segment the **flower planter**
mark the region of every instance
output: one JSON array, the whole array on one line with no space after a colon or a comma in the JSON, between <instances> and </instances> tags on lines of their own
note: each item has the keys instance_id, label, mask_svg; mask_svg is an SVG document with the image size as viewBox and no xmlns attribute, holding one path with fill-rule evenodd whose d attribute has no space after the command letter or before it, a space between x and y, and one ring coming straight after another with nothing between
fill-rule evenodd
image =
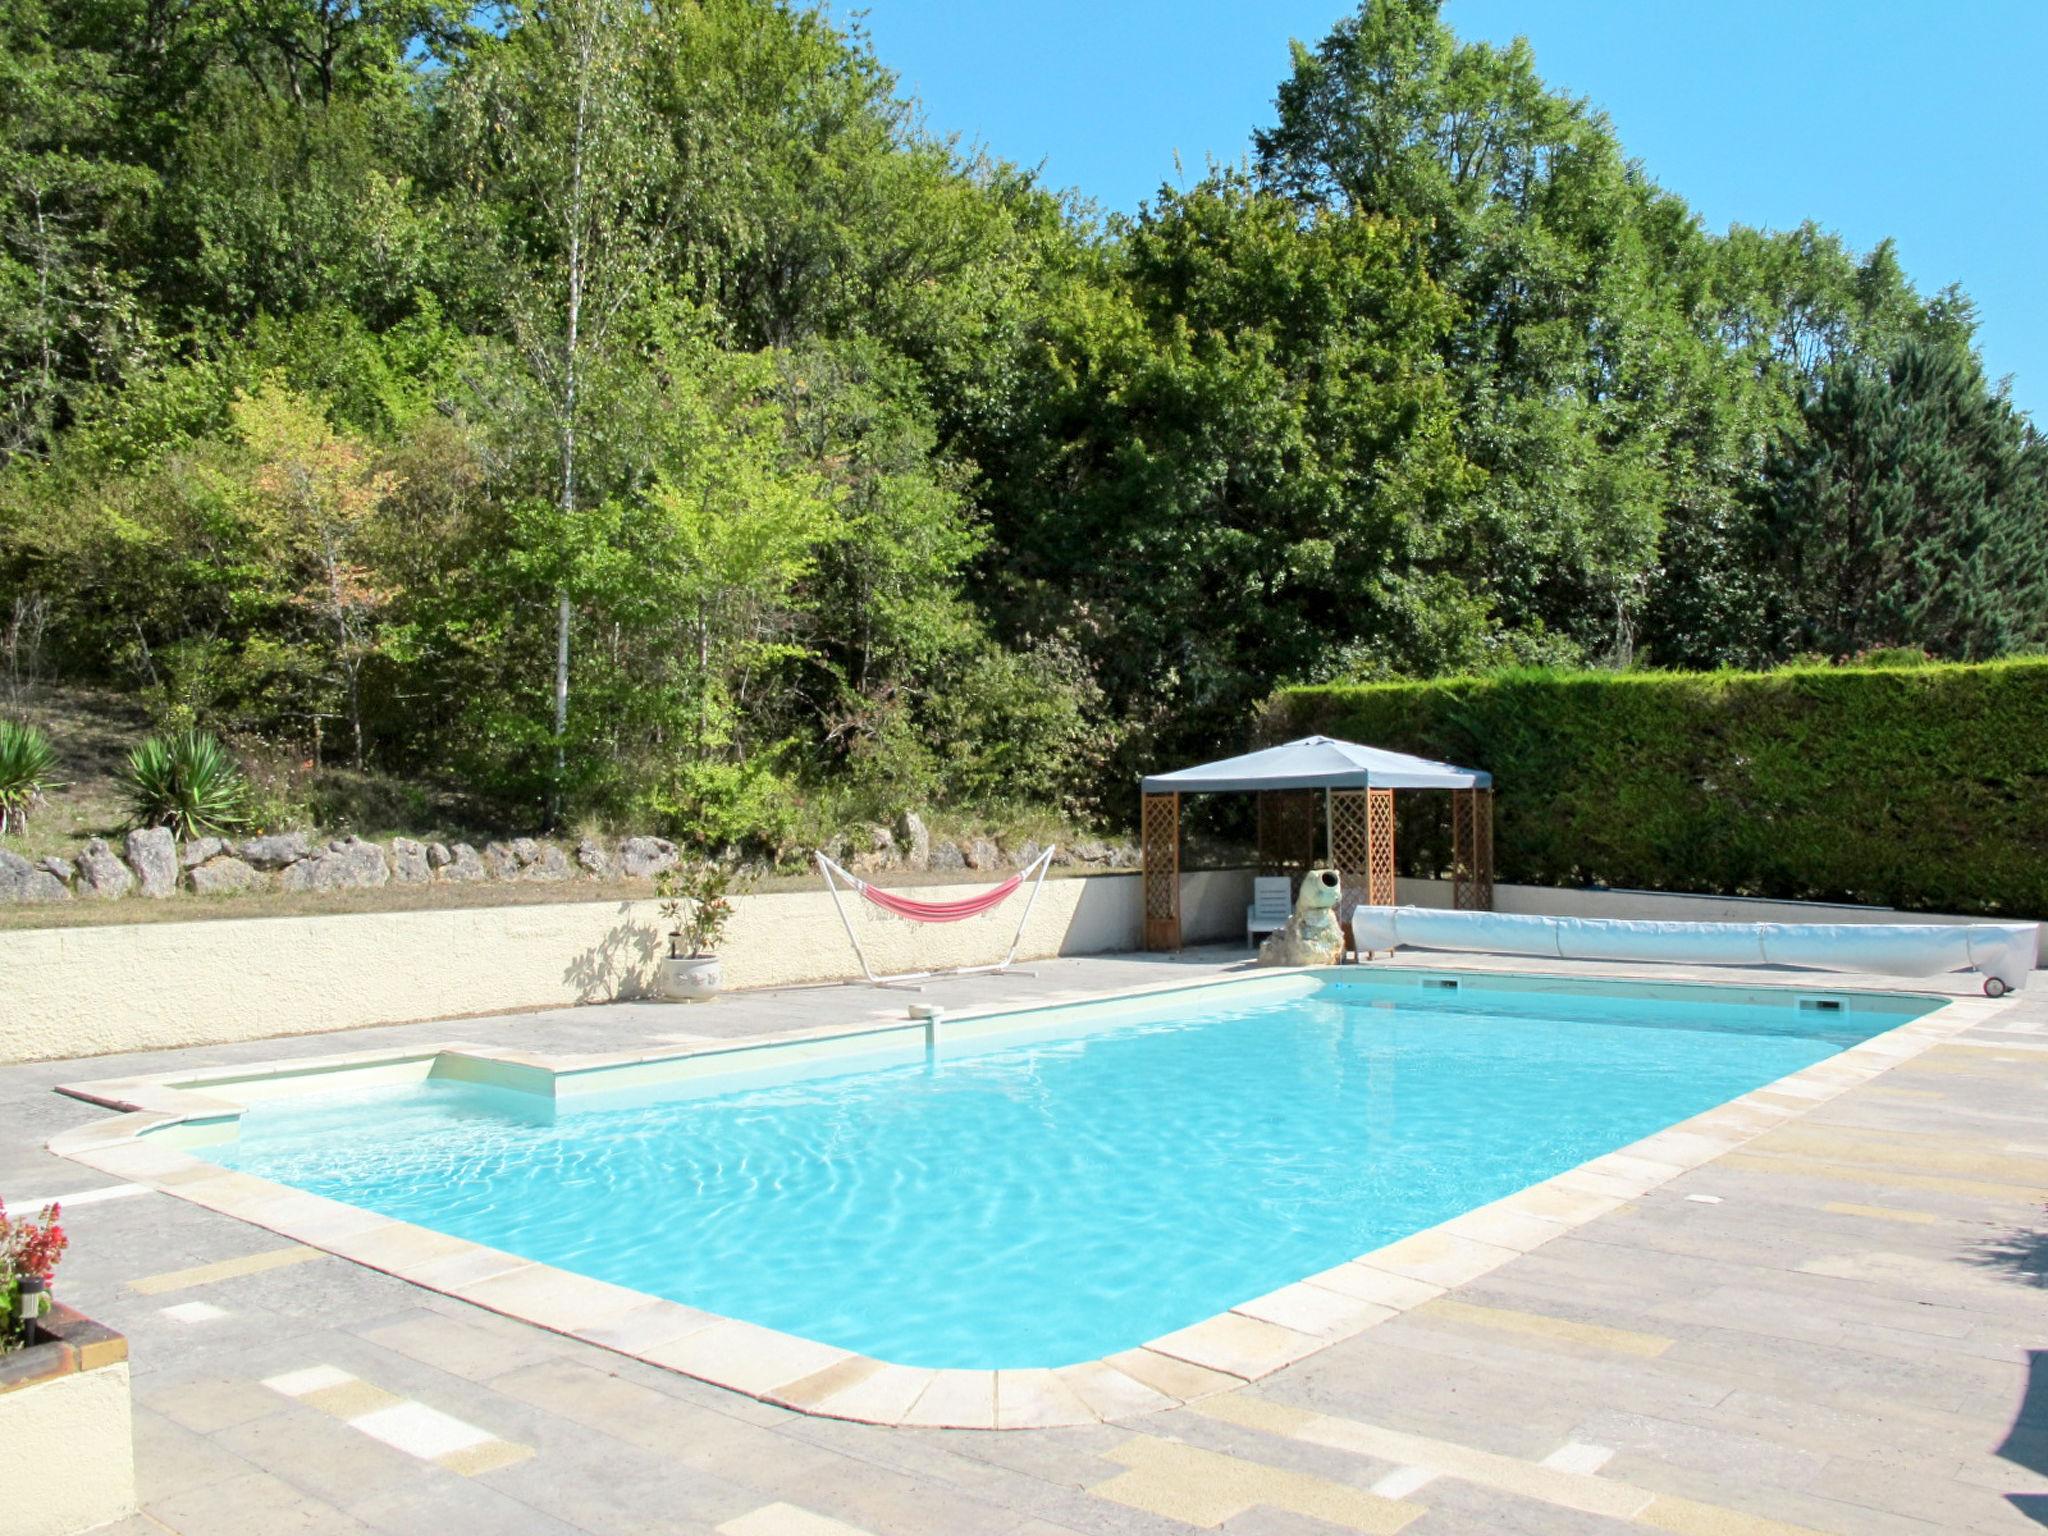
<instances>
[{"instance_id":1,"label":"flower planter","mask_svg":"<svg viewBox=\"0 0 2048 1536\"><path fill-rule=\"evenodd\" d=\"M716 996L721 989L722 979L720 962L717 956L665 957L660 963L658 986L661 997L673 1001L704 1001Z\"/></svg>"},{"instance_id":2,"label":"flower planter","mask_svg":"<svg viewBox=\"0 0 2048 1536\"><path fill-rule=\"evenodd\" d=\"M39 1321L36 1344L0 1355L0 1439L11 1471L0 1504L8 1536L67 1536L126 1517L137 1509L126 1341L122 1336L57 1302Z\"/></svg>"}]
</instances>

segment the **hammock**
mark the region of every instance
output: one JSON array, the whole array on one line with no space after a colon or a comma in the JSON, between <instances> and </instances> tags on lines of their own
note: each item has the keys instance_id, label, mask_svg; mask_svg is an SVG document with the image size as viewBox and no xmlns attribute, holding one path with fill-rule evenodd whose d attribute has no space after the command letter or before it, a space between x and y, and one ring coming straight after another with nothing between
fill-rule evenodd
<instances>
[{"instance_id":1,"label":"hammock","mask_svg":"<svg viewBox=\"0 0 2048 1536\"><path fill-rule=\"evenodd\" d=\"M982 895L951 902L925 902L885 892L863 881L855 881L856 887L866 900L892 914L915 922L930 923L949 923L978 915L999 905L1022 884L1023 875L1012 876Z\"/></svg>"},{"instance_id":2,"label":"hammock","mask_svg":"<svg viewBox=\"0 0 2048 1536\"><path fill-rule=\"evenodd\" d=\"M847 871L821 851L814 857L859 959L864 977L871 985L896 985L942 975L961 975L1008 971L1055 850L1048 847L1025 868L980 895L949 901L923 901L883 891ZM994 910L1029 880L1033 882L1031 893L1002 961L989 965L878 975L872 970L850 917L840 899L840 882L858 892L865 900L893 917L924 924L945 924L964 920Z\"/></svg>"}]
</instances>

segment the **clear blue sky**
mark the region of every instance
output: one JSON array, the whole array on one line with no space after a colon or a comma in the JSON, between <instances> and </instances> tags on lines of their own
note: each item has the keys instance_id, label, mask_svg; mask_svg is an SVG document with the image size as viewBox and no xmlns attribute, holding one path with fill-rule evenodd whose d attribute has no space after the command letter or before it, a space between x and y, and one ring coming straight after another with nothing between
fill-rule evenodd
<instances>
[{"instance_id":1,"label":"clear blue sky","mask_svg":"<svg viewBox=\"0 0 2048 1536\"><path fill-rule=\"evenodd\" d=\"M1734 222L1781 228L1811 217L1863 250L1888 234L1923 292L1958 281L1980 306L1980 342L1992 377L2012 374L2015 400L2048 425L2048 84L2048 0L1448 0L1444 15L1461 36L1502 42L1526 34L1549 84L1589 98L1612 118L1629 153L1719 230ZM866 22L880 56L924 104L927 124L1030 166L1043 163L1050 182L1127 212L1175 175L1175 153L1193 180L1211 157L1233 161L1248 152L1250 129L1271 121L1274 90L1289 67L1289 37L1315 43L1350 6L1315 0L866 0Z\"/></svg>"}]
</instances>

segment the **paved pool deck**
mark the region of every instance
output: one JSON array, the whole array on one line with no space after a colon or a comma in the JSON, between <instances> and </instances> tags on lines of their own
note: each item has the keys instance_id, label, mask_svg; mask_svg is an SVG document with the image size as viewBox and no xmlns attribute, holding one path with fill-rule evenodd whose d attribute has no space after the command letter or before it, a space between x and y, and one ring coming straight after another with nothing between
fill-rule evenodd
<instances>
[{"instance_id":1,"label":"paved pool deck","mask_svg":"<svg viewBox=\"0 0 2048 1536\"><path fill-rule=\"evenodd\" d=\"M142 1514L112 1531L190 1533L719 1533L723 1536L1015 1536L1219 1530L1245 1536L1329 1536L1329 1532L1688 1533L1704 1536L2042 1530L2048 1510L2048 977L2027 992L1975 1010L1970 1027L1474 1279L1441 1273L1444 1292L1276 1373L1131 1422L1008 1433L875 1427L798 1414L475 1307L162 1193L135 1189L44 1150L46 1141L107 1113L51 1091L55 1084L451 1040L552 1054L648 1048L901 1014L905 997L835 987L728 997L709 1007L626 1003L0 1069L0 1189L12 1210L41 1197L98 1193L70 1204L61 1295L130 1337ZM1211 975L1241 952L1045 961L1034 975L941 981L920 996L955 1011ZM1924 985L1806 974L1806 990L1861 986L1976 997L1971 977ZM1715 979L1786 984L1793 973L1720 971ZM1629 967L1549 965L1545 970L1630 975Z\"/></svg>"}]
</instances>

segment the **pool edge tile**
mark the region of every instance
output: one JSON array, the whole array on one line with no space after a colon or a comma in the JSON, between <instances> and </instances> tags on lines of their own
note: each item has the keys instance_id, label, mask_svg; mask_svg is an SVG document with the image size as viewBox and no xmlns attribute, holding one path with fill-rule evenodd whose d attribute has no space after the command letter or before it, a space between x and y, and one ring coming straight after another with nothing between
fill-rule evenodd
<instances>
[{"instance_id":1,"label":"pool edge tile","mask_svg":"<svg viewBox=\"0 0 2048 1536\"><path fill-rule=\"evenodd\" d=\"M854 1384L826 1397L806 1411L822 1416L881 1426L899 1426L938 1374L932 1369L882 1363L880 1369Z\"/></svg>"},{"instance_id":2,"label":"pool edge tile","mask_svg":"<svg viewBox=\"0 0 2048 1536\"><path fill-rule=\"evenodd\" d=\"M909 1410L897 1422L910 1427L992 1430L996 1428L995 1370L953 1370L935 1370L930 1381Z\"/></svg>"},{"instance_id":3,"label":"pool edge tile","mask_svg":"<svg viewBox=\"0 0 2048 1536\"><path fill-rule=\"evenodd\" d=\"M1232 1307L1232 1313L1311 1335L1327 1344L1354 1337L1399 1314L1394 1308L1300 1280Z\"/></svg>"},{"instance_id":4,"label":"pool edge tile","mask_svg":"<svg viewBox=\"0 0 2048 1536\"><path fill-rule=\"evenodd\" d=\"M814 1375L854 1355L851 1351L788 1334L746 1321L728 1317L645 1351L638 1358L764 1400L779 1388Z\"/></svg>"},{"instance_id":5,"label":"pool edge tile","mask_svg":"<svg viewBox=\"0 0 2048 1536\"><path fill-rule=\"evenodd\" d=\"M1210 1369L1252 1380L1260 1379L1321 1349L1331 1341L1286 1326L1234 1312L1224 1312L1146 1342L1143 1348Z\"/></svg>"},{"instance_id":6,"label":"pool edge tile","mask_svg":"<svg viewBox=\"0 0 2048 1536\"><path fill-rule=\"evenodd\" d=\"M1159 1391L1103 1360L1096 1360L1059 1368L1054 1371L1070 1392L1103 1422L1117 1422L1181 1406L1184 1400Z\"/></svg>"},{"instance_id":7,"label":"pool edge tile","mask_svg":"<svg viewBox=\"0 0 2048 1536\"><path fill-rule=\"evenodd\" d=\"M1000 1429L1078 1427L1100 1424L1100 1416L1051 1368L998 1369L995 1373L995 1428Z\"/></svg>"}]
</instances>

